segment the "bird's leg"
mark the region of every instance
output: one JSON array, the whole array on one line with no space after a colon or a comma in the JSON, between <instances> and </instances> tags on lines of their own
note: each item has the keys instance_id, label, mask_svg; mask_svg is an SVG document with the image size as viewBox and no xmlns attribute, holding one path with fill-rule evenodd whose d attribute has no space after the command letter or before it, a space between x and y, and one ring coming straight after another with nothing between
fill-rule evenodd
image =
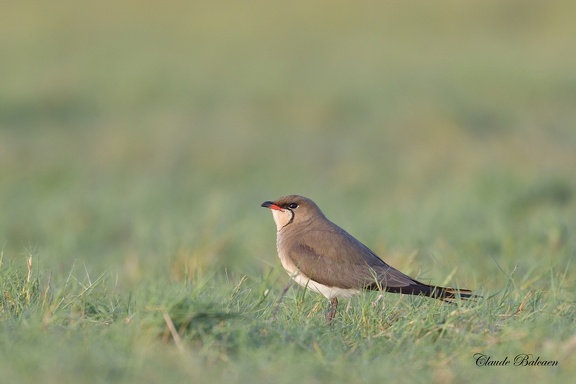
<instances>
[{"instance_id":1,"label":"bird's leg","mask_svg":"<svg viewBox=\"0 0 576 384\"><path fill-rule=\"evenodd\" d=\"M338 300L335 296L330 302L328 310L326 314L326 320L329 325L334 318L335 318L338 304Z\"/></svg>"}]
</instances>

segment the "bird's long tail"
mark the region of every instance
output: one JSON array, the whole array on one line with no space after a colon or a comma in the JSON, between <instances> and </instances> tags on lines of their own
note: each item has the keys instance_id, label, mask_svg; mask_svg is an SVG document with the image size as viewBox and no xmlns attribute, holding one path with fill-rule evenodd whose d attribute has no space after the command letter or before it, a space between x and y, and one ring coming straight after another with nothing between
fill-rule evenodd
<instances>
[{"instance_id":1,"label":"bird's long tail","mask_svg":"<svg viewBox=\"0 0 576 384\"><path fill-rule=\"evenodd\" d=\"M421 295L449 302L453 302L459 298L462 300L468 300L481 298L481 296L473 294L471 290L436 286L429 285L417 282L408 286L400 287L385 287L384 289L389 292L413 295Z\"/></svg>"}]
</instances>

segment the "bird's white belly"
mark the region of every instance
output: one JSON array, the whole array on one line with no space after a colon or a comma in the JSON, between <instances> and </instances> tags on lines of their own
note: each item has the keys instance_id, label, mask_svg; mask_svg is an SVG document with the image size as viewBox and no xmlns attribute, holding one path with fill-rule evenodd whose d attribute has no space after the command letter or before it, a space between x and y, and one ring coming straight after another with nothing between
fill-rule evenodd
<instances>
[{"instance_id":1,"label":"bird's white belly","mask_svg":"<svg viewBox=\"0 0 576 384\"><path fill-rule=\"evenodd\" d=\"M359 290L334 287L330 287L319 283L312 280L300 272L294 275L291 275L291 278L299 284L313 291L321 294L330 300L335 297L342 298L349 298L361 292Z\"/></svg>"}]
</instances>

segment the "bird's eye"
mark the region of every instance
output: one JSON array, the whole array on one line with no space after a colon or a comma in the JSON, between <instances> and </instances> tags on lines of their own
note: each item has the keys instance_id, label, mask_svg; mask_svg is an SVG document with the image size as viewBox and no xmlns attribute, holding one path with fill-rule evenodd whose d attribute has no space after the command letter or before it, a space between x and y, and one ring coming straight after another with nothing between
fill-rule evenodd
<instances>
[{"instance_id":1,"label":"bird's eye","mask_svg":"<svg viewBox=\"0 0 576 384\"><path fill-rule=\"evenodd\" d=\"M296 209L298 206L298 204L296 203L290 203L288 206L289 209Z\"/></svg>"}]
</instances>

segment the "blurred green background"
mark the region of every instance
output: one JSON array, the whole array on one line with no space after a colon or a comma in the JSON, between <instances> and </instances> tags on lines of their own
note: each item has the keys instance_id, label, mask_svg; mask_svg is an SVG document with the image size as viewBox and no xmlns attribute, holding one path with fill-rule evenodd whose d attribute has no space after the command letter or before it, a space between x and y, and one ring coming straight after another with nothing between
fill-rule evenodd
<instances>
[{"instance_id":1,"label":"blurred green background","mask_svg":"<svg viewBox=\"0 0 576 384\"><path fill-rule=\"evenodd\" d=\"M19 382L31 363L43 369L26 377L73 383L79 373L94 382L108 382L122 372L148 367L139 378L206 379L203 359L192 366L168 343L159 348L141 341L151 307L169 296L173 302L186 293L172 294L182 282L227 281L215 297L227 297L242 275L275 299L288 280L276 257L274 223L259 203L295 192L314 199L327 215L403 272L441 285L445 280L489 295L513 287L500 306L492 299L482 313L462 312L479 331L466 334L466 343L508 354L543 352L546 359L559 359L558 345L573 354L573 345L565 341L573 332L574 272L572 261L576 253L576 52L574 48L576 3L568 1L437 1L433 2L247 1L3 1L0 6L0 262L24 272L27 255L33 255L33 269L43 295L67 286L73 276L82 282L102 276L114 276L108 287L114 292L95 297L105 307L102 324L87 315L77 334L75 300L51 321L51 301L39 303L38 326L31 332L27 312L5 313L12 329L0 334L7 359L2 370ZM376 330L358 321L358 336L346 323L325 341L324 327L292 320L275 324L237 307L252 329L281 336L238 345L239 354L220 352L211 370L247 378L260 368L262 382L278 374L287 382L308 382L339 366L339 372L381 379L389 371L372 365L395 339L368 340ZM425 366L435 382L463 381L473 364L468 347L452 334L436 343L410 336L409 322L393 323L406 332L393 347L407 352L401 365L388 358L386 367L398 373ZM550 380L556 370L510 370L505 375ZM118 305L135 322L126 327L119 318L107 329ZM295 340L302 340L277 362L270 360ZM526 315L514 324L507 316L523 307ZM19 288L3 290L7 309ZM210 349L194 339L191 349L201 355ZM492 370L488 383L505 379ZM61 355L48 353L57 339ZM458 348L454 364L445 354ZM423 329L437 321L433 312ZM288 303L287 310L309 311ZM45 324L53 324L54 332L45 332Z\"/></svg>"},{"instance_id":2,"label":"blurred green background","mask_svg":"<svg viewBox=\"0 0 576 384\"><path fill-rule=\"evenodd\" d=\"M242 2L124 1L78 2L61 0L48 2L3 2L0 14L0 208L0 238L5 260L34 252L46 269L67 271L75 260L82 260L90 271L114 270L132 282L151 272L178 276L184 265L193 272L216 266L254 274L276 263L273 220L258 204L293 192L313 198L329 217L381 253L399 256L419 249L418 263L427 264L426 249L435 254L456 253L429 270L443 274L454 261L469 268L460 274L464 281L471 280L474 267L487 287L495 283L496 260L507 248L514 257L499 261L509 268L527 253L537 255L532 238L544 247L566 240L574 228L574 200L576 160L576 70L574 4L570 2L488 1L477 3L452 1L430 2Z\"/></svg>"}]
</instances>

